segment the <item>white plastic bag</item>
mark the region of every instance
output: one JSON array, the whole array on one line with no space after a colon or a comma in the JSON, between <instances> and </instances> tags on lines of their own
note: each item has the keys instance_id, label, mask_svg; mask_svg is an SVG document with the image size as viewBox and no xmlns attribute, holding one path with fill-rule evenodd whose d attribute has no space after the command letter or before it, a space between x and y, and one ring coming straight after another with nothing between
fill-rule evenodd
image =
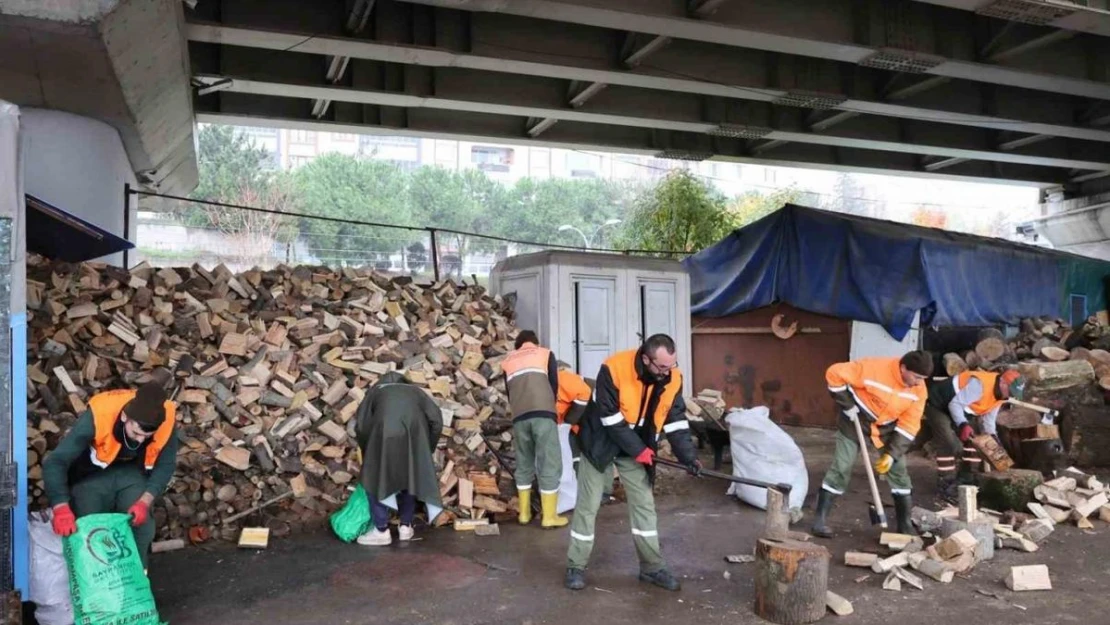
<instances>
[{"instance_id":1,"label":"white plastic bag","mask_svg":"<svg viewBox=\"0 0 1110 625\"><path fill-rule=\"evenodd\" d=\"M29 591L29 601L36 603L35 618L40 625L71 625L74 621L69 585L68 569L63 554L62 538L52 531L52 511L30 514L29 531L31 542L31 553Z\"/></svg>"},{"instance_id":2,"label":"white plastic bag","mask_svg":"<svg viewBox=\"0 0 1110 625\"><path fill-rule=\"evenodd\" d=\"M752 409L732 409L726 417L730 432L730 449L734 476L774 483L785 483L792 487L789 499L789 508L801 510L808 490L808 476L803 454L791 437L771 420L769 408L760 406ZM766 489L758 487L733 483L729 488L728 493L755 507L766 509Z\"/></svg>"},{"instance_id":3,"label":"white plastic bag","mask_svg":"<svg viewBox=\"0 0 1110 625\"><path fill-rule=\"evenodd\" d=\"M562 468L557 504L557 513L562 513L574 509L576 505L577 487L576 474L569 439L571 427L568 423L559 425L558 432L560 441Z\"/></svg>"}]
</instances>

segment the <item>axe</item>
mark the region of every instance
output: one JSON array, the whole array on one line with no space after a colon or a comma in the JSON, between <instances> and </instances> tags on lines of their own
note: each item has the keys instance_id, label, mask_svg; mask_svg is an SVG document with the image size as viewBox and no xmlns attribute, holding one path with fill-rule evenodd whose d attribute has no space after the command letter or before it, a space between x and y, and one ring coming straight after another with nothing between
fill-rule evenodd
<instances>
[{"instance_id":1,"label":"axe","mask_svg":"<svg viewBox=\"0 0 1110 625\"><path fill-rule=\"evenodd\" d=\"M856 432L860 450L868 479L872 497L872 501L869 505L869 513L871 524L887 528L887 522L885 512L880 497L875 476L870 459L869 448L861 426L861 415L857 414L852 420Z\"/></svg>"},{"instance_id":2,"label":"axe","mask_svg":"<svg viewBox=\"0 0 1110 625\"><path fill-rule=\"evenodd\" d=\"M1046 425L1051 425L1055 423L1055 419L1059 416L1059 411L1034 404L1010 398L1006 401L1010 404L1035 411L1042 414L1041 424Z\"/></svg>"}]
</instances>

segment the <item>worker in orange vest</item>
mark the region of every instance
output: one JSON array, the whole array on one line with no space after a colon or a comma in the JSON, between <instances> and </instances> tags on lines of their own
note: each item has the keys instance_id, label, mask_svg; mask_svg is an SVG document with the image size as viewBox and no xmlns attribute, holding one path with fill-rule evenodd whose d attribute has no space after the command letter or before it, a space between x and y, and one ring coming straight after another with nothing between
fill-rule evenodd
<instances>
[{"instance_id":1,"label":"worker in orange vest","mask_svg":"<svg viewBox=\"0 0 1110 625\"><path fill-rule=\"evenodd\" d=\"M557 515L556 509L562 468L562 458L557 426L556 399L559 389L557 361L551 351L539 345L539 340L534 331L526 330L520 332L515 341L515 349L506 356L501 366L506 378L506 389L513 420L514 442L516 457L515 479L518 493L519 523L528 524L532 520L531 499L533 478L538 480L542 515L541 528L556 528L566 526L570 520Z\"/></svg>"},{"instance_id":2,"label":"worker in orange vest","mask_svg":"<svg viewBox=\"0 0 1110 625\"><path fill-rule=\"evenodd\" d=\"M90 514L116 512L130 514L134 536L144 568L148 565L148 553L155 534L154 522L150 512L153 501L163 493L175 471L178 442L175 433L175 404L169 401L161 384L151 381L136 390L116 390L99 393L90 399L87 408L54 450L43 459L43 475L47 496L53 509L53 529L59 535L68 536L76 532L76 519Z\"/></svg>"},{"instance_id":3,"label":"worker in orange vest","mask_svg":"<svg viewBox=\"0 0 1110 625\"><path fill-rule=\"evenodd\" d=\"M832 533L827 524L827 516L836 497L845 493L860 449L854 421L859 420L869 444L880 452L874 464L875 472L887 477L895 503L898 533L914 534L910 520L912 487L904 456L919 431L927 396L925 382L932 373L933 361L929 352L913 351L900 358L869 358L831 365L826 372L826 381L840 413L832 466L825 475L819 495L812 534L822 537L831 537Z\"/></svg>"},{"instance_id":4,"label":"worker in orange vest","mask_svg":"<svg viewBox=\"0 0 1110 625\"><path fill-rule=\"evenodd\" d=\"M952 377L929 381L925 418L937 449L936 461L938 480L938 494L947 499L954 498L959 483L970 483L974 470L981 466L982 460L979 453L969 442L976 432L997 437L997 414L1008 398L1022 399L1026 380L1016 371L1009 370L1002 373L979 371L968 371Z\"/></svg>"}]
</instances>

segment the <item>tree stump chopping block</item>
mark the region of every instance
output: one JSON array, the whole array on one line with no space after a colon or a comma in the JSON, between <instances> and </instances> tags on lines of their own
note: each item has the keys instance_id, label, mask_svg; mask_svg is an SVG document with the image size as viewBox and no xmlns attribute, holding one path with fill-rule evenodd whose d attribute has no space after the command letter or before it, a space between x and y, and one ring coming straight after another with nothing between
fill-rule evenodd
<instances>
[{"instance_id":1,"label":"tree stump chopping block","mask_svg":"<svg viewBox=\"0 0 1110 625\"><path fill-rule=\"evenodd\" d=\"M758 540L756 549L755 596L754 612L763 619L783 625L798 625L815 622L825 615L829 564L831 557L827 549L822 546L794 540L776 541L763 538Z\"/></svg>"}]
</instances>

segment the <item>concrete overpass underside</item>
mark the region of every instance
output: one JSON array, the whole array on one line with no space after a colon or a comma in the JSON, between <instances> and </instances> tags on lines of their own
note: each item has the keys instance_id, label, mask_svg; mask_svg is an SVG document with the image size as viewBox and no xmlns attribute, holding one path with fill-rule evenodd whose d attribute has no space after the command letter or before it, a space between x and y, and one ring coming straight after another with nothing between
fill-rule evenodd
<instances>
[{"instance_id":1,"label":"concrete overpass underside","mask_svg":"<svg viewBox=\"0 0 1110 625\"><path fill-rule=\"evenodd\" d=\"M1039 184L1081 194L1110 189L1110 13L1095 0L1086 7L1042 0L422 0L201 0L186 15L198 120L327 130L429 135L614 150L690 159L712 158L743 162Z\"/></svg>"}]
</instances>

